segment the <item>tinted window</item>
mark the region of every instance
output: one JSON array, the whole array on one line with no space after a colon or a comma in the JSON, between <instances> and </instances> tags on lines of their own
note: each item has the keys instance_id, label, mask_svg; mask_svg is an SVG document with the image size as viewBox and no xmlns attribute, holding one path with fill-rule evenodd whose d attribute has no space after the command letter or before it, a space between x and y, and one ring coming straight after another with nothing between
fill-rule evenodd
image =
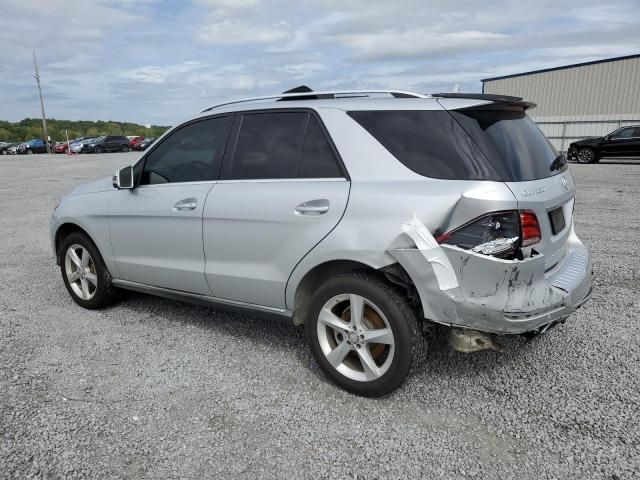
<instances>
[{"instance_id":1,"label":"tinted window","mask_svg":"<svg viewBox=\"0 0 640 480\"><path fill-rule=\"evenodd\" d=\"M300 178L335 178L343 176L332 150L325 137L318 122L314 117L310 115L304 139L302 151L297 177Z\"/></svg>"},{"instance_id":2,"label":"tinted window","mask_svg":"<svg viewBox=\"0 0 640 480\"><path fill-rule=\"evenodd\" d=\"M348 113L405 166L417 173L429 177L447 179L500 180L494 169L486 160L475 144L450 114L446 111L354 111Z\"/></svg>"},{"instance_id":3,"label":"tinted window","mask_svg":"<svg viewBox=\"0 0 640 480\"><path fill-rule=\"evenodd\" d=\"M636 129L632 128L626 128L616 132L612 137L617 139L620 138L630 138L636 136L635 133Z\"/></svg>"},{"instance_id":4,"label":"tinted window","mask_svg":"<svg viewBox=\"0 0 640 480\"><path fill-rule=\"evenodd\" d=\"M468 133L480 148L490 163L503 181L525 181L546 178L564 171L567 167L551 170L551 165L558 156L558 153L533 121L520 109L485 110L481 109L469 109L465 110L449 111L452 115Z\"/></svg>"},{"instance_id":5,"label":"tinted window","mask_svg":"<svg viewBox=\"0 0 640 480\"><path fill-rule=\"evenodd\" d=\"M305 122L308 114L303 112L275 112L273 113L244 114L237 141L230 175L230 179L262 179L295 178L301 151Z\"/></svg>"},{"instance_id":6,"label":"tinted window","mask_svg":"<svg viewBox=\"0 0 640 480\"><path fill-rule=\"evenodd\" d=\"M231 116L209 119L189 124L174 132L157 146L146 158L141 184L150 184L214 180L217 178L232 120Z\"/></svg>"}]
</instances>

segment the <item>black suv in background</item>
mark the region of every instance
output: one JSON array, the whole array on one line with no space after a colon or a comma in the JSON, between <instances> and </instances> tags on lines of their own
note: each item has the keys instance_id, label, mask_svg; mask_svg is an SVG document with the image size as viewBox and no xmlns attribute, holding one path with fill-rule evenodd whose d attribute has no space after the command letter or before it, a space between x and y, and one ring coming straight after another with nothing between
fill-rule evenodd
<instances>
[{"instance_id":1,"label":"black suv in background","mask_svg":"<svg viewBox=\"0 0 640 480\"><path fill-rule=\"evenodd\" d=\"M604 157L640 157L640 126L625 126L614 131L604 137L591 138L571 143L568 150L568 159L576 161L580 163L595 163Z\"/></svg>"},{"instance_id":2,"label":"black suv in background","mask_svg":"<svg viewBox=\"0 0 640 480\"><path fill-rule=\"evenodd\" d=\"M131 151L128 138L124 136L102 136L89 143L84 144L82 148L82 153L101 153L106 152L127 151Z\"/></svg>"}]
</instances>

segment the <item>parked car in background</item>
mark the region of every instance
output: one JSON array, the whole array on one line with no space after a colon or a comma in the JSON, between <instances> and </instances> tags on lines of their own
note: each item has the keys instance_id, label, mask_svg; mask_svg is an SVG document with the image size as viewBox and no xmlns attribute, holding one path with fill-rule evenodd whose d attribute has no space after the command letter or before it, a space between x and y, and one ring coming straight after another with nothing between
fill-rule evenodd
<instances>
[{"instance_id":1,"label":"parked car in background","mask_svg":"<svg viewBox=\"0 0 640 480\"><path fill-rule=\"evenodd\" d=\"M47 142L43 139L32 139L22 144L18 150L18 153L22 154L26 154L47 153Z\"/></svg>"},{"instance_id":2,"label":"parked car in background","mask_svg":"<svg viewBox=\"0 0 640 480\"><path fill-rule=\"evenodd\" d=\"M12 145L7 149L7 154L12 155L17 155L21 145L23 145L24 144L16 143Z\"/></svg>"},{"instance_id":3,"label":"parked car in background","mask_svg":"<svg viewBox=\"0 0 640 480\"><path fill-rule=\"evenodd\" d=\"M106 152L129 151L131 150L128 137L122 136L112 136L109 135L96 138L92 141L87 143L83 142L82 153L102 153Z\"/></svg>"},{"instance_id":4,"label":"parked car in background","mask_svg":"<svg viewBox=\"0 0 640 480\"><path fill-rule=\"evenodd\" d=\"M82 150L85 144L89 143L95 140L98 137L88 137L81 140L79 140L71 142L70 148L70 152L73 153L82 153Z\"/></svg>"},{"instance_id":5,"label":"parked car in background","mask_svg":"<svg viewBox=\"0 0 640 480\"><path fill-rule=\"evenodd\" d=\"M567 152L568 159L582 163L597 163L602 157L640 157L640 125L627 126L622 127L603 137L590 138L571 143Z\"/></svg>"},{"instance_id":6,"label":"parked car in background","mask_svg":"<svg viewBox=\"0 0 640 480\"><path fill-rule=\"evenodd\" d=\"M475 351L495 334L541 334L566 319L591 295L592 271L589 253L574 231L573 210L576 189L574 179L564 160L525 112L532 104L516 97L454 93L426 95L400 91L387 92L390 98L367 97L369 92L356 92L359 98L339 98L349 92L264 97L211 107L170 131L135 163L118 170L114 176L80 186L60 201L50 219L51 242L64 284L74 302L92 310L115 301L119 288L274 316L304 327L308 344L319 367L338 385L360 395L377 396L393 391L424 356L436 322L450 328L451 344L462 351Z\"/></svg>"},{"instance_id":7,"label":"parked car in background","mask_svg":"<svg viewBox=\"0 0 640 480\"><path fill-rule=\"evenodd\" d=\"M10 154L9 150L12 146L13 147L17 145L15 143L7 142L0 142L0 155L6 155Z\"/></svg>"},{"instance_id":8,"label":"parked car in background","mask_svg":"<svg viewBox=\"0 0 640 480\"><path fill-rule=\"evenodd\" d=\"M136 148L134 147L146 138L143 136L127 136L128 140L129 140L129 144L132 149L134 149Z\"/></svg>"},{"instance_id":9,"label":"parked car in background","mask_svg":"<svg viewBox=\"0 0 640 480\"><path fill-rule=\"evenodd\" d=\"M66 153L69 149L69 144L71 144L82 141L83 140L91 138L92 137L88 137L84 136L86 137L80 137L75 139L68 142L61 142L56 144L52 149L54 153Z\"/></svg>"},{"instance_id":10,"label":"parked car in background","mask_svg":"<svg viewBox=\"0 0 640 480\"><path fill-rule=\"evenodd\" d=\"M133 150L139 151L143 151L147 149L156 139L155 137L148 137L139 142L132 147Z\"/></svg>"}]
</instances>

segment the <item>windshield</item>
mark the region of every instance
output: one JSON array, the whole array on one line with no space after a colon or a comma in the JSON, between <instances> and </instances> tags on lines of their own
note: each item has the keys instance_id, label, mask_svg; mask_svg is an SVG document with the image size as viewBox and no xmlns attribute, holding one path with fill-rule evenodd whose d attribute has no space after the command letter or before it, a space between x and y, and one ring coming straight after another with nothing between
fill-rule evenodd
<instances>
[{"instance_id":1,"label":"windshield","mask_svg":"<svg viewBox=\"0 0 640 480\"><path fill-rule=\"evenodd\" d=\"M525 181L546 178L564 171L567 167L563 163L557 161L559 154L532 120L520 109L498 109L494 110L476 109L452 110L451 114L475 142L503 181Z\"/></svg>"}]
</instances>

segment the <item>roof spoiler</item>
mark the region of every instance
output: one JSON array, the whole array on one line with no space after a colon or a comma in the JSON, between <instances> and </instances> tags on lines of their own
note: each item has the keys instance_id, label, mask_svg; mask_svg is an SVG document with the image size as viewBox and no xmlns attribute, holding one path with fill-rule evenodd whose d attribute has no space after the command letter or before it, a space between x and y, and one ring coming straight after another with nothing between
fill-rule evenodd
<instances>
[{"instance_id":1,"label":"roof spoiler","mask_svg":"<svg viewBox=\"0 0 640 480\"><path fill-rule=\"evenodd\" d=\"M529 108L535 108L536 104L528 101L524 101L522 97L511 96L507 95L484 94L472 93L458 93L449 92L445 93L436 93L432 94L433 97L442 98L456 98L476 100L483 100L504 105L521 108L525 110ZM472 108L483 108L483 106L478 106L476 107L469 107Z\"/></svg>"}]
</instances>

